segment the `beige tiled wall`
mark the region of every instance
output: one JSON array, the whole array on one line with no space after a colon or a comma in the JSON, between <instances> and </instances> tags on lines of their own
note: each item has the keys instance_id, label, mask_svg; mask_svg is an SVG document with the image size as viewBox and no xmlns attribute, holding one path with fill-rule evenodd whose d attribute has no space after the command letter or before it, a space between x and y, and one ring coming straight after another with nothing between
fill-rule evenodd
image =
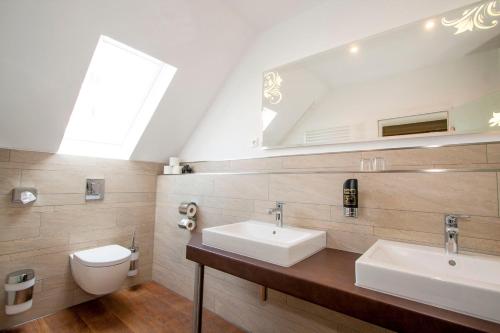
<instances>
[{"instance_id":1,"label":"beige tiled wall","mask_svg":"<svg viewBox=\"0 0 500 333\"><path fill-rule=\"evenodd\" d=\"M185 259L185 246L190 237L188 232L177 228L176 224L180 217L177 212L178 203L185 200L197 202L200 207L199 230L204 227L231 223L252 218L272 222L274 217L267 215L266 210L274 205L275 200L285 201L284 216L285 224L327 230L327 247L362 253L379 238L438 246L443 244L443 214L448 213L459 213L471 215L469 220L459 221L461 249L496 255L500 255L500 225L498 195L498 176L496 172L419 173L415 172L387 173L356 173L361 158L384 157L392 169L417 169L443 166L448 169L473 168L481 169L498 168L500 161L500 144L458 146L429 149L412 149L300 156L234 161L191 163L197 172L260 171L264 174L158 176L153 279L191 299L193 292L193 264ZM264 305L258 302L258 285L213 270L207 269L205 305L225 318L253 332L379 332L384 330L277 292L272 292L270 301ZM360 199L360 216L356 219L342 217L342 182L353 177L359 179ZM298 171L351 170L344 173L305 174ZM265 171L285 170L292 173L280 174Z\"/></svg>"},{"instance_id":2,"label":"beige tiled wall","mask_svg":"<svg viewBox=\"0 0 500 333\"><path fill-rule=\"evenodd\" d=\"M109 160L0 149L0 277L1 281L10 272L24 268L34 268L37 277L33 309L25 313L14 316L5 316L3 308L0 312L0 329L32 319L87 300L92 297L76 286L71 276L68 255L77 250L114 243L129 246L134 229L140 249L140 274L135 278L129 278L125 284L129 285L151 279L153 251L153 239L155 212L156 178L160 170L160 164ZM105 200L97 202L84 202L85 179L89 177L104 177L106 181ZM39 199L32 205L24 207L11 203L11 190L17 186L33 186L39 190ZM0 285L0 304L4 304L3 281Z\"/></svg>"}]
</instances>

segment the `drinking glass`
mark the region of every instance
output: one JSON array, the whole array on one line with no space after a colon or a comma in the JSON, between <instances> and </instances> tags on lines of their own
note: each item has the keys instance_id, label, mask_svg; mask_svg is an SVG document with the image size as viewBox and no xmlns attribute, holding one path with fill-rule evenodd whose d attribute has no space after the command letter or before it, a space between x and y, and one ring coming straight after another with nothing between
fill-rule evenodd
<instances>
[{"instance_id":1,"label":"drinking glass","mask_svg":"<svg viewBox=\"0 0 500 333\"><path fill-rule=\"evenodd\" d=\"M372 160L372 170L375 171L381 171L385 170L385 159L381 157L374 157Z\"/></svg>"},{"instance_id":2,"label":"drinking glass","mask_svg":"<svg viewBox=\"0 0 500 333\"><path fill-rule=\"evenodd\" d=\"M372 160L368 158L363 158L365 159L361 159L360 170L363 171L372 171Z\"/></svg>"}]
</instances>

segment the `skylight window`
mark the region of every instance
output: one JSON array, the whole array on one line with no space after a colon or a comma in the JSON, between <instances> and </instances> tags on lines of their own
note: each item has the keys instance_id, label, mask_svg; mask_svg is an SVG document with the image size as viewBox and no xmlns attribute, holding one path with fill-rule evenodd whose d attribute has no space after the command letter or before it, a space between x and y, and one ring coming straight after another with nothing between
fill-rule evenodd
<instances>
[{"instance_id":1,"label":"skylight window","mask_svg":"<svg viewBox=\"0 0 500 333\"><path fill-rule=\"evenodd\" d=\"M129 159L131 155L176 72L176 68L130 47L105 36L101 36L93 55L58 152L64 154L123 159Z\"/></svg>"}]
</instances>

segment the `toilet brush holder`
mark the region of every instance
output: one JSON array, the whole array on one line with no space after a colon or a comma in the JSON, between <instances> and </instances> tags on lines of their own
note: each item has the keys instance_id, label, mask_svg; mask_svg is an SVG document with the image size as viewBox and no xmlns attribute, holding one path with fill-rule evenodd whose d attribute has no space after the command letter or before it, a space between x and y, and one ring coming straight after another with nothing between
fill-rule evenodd
<instances>
[{"instance_id":1,"label":"toilet brush holder","mask_svg":"<svg viewBox=\"0 0 500 333\"><path fill-rule=\"evenodd\" d=\"M139 254L139 249L138 247L134 247L130 249L132 253L131 255L130 262L130 266L129 271L127 275L130 277L136 276L138 274Z\"/></svg>"},{"instance_id":2,"label":"toilet brush holder","mask_svg":"<svg viewBox=\"0 0 500 333\"><path fill-rule=\"evenodd\" d=\"M35 272L31 269L24 269L8 274L6 280L4 287L6 294L5 314L9 315L13 315L21 313L30 309L33 304L33 291L35 283Z\"/></svg>"}]
</instances>

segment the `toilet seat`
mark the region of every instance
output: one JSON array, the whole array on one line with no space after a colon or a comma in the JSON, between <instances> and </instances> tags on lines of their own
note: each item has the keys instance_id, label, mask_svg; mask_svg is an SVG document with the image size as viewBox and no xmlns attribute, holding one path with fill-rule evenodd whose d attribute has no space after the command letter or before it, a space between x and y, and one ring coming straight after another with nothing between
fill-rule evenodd
<instances>
[{"instance_id":1,"label":"toilet seat","mask_svg":"<svg viewBox=\"0 0 500 333\"><path fill-rule=\"evenodd\" d=\"M81 251L73 253L75 259L80 263L86 266L91 267L107 267L116 265L120 264L129 260L131 255L131 251L130 250L118 245L108 245L100 247Z\"/></svg>"}]
</instances>

